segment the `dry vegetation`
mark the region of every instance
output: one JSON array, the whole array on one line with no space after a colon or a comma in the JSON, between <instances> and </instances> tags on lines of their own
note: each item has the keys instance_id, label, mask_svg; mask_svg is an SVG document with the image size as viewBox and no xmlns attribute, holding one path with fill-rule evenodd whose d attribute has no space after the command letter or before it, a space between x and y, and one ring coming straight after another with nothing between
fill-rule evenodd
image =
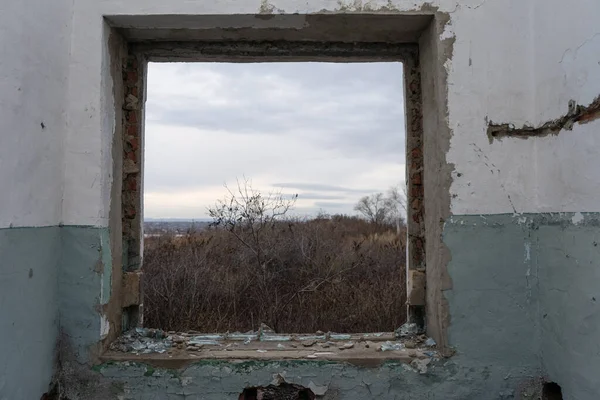
<instances>
[{"instance_id":1,"label":"dry vegetation","mask_svg":"<svg viewBox=\"0 0 600 400\"><path fill-rule=\"evenodd\" d=\"M210 210L216 224L207 230L189 233L183 236L165 235L146 239L144 261L144 311L145 325L168 330L214 332L257 330L262 322L279 332L313 332L317 331L356 332L391 331L405 322L405 243L406 231L403 226L398 234L395 224L370 222L356 217L337 216L303 220L288 218L286 214L293 204L276 195L263 196L250 190L239 191Z\"/></svg>"}]
</instances>

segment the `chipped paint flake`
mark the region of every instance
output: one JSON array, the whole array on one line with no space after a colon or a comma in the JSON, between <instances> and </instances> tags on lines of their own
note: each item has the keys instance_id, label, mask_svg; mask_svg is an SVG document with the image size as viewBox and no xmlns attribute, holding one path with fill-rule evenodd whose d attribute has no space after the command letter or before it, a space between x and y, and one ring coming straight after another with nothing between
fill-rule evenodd
<instances>
[{"instance_id":1,"label":"chipped paint flake","mask_svg":"<svg viewBox=\"0 0 600 400\"><path fill-rule=\"evenodd\" d=\"M584 218L583 214L580 212L578 212L574 214L571 220L574 225L577 225L583 222Z\"/></svg>"},{"instance_id":2,"label":"chipped paint flake","mask_svg":"<svg viewBox=\"0 0 600 400\"><path fill-rule=\"evenodd\" d=\"M525 263L529 262L531 259L531 245L529 242L525 242L524 246L525 250ZM528 271L528 276L529 274L529 269Z\"/></svg>"},{"instance_id":3,"label":"chipped paint flake","mask_svg":"<svg viewBox=\"0 0 600 400\"><path fill-rule=\"evenodd\" d=\"M102 316L101 314L100 327L100 333L101 339L105 339L108 335L110 331L110 323L108 320L107 316L103 314Z\"/></svg>"}]
</instances>

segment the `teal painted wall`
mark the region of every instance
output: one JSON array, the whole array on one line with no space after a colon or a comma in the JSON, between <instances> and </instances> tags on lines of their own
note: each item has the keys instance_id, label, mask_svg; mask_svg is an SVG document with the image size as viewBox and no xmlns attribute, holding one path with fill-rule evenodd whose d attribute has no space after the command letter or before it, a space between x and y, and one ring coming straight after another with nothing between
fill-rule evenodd
<instances>
[{"instance_id":1,"label":"teal painted wall","mask_svg":"<svg viewBox=\"0 0 600 400\"><path fill-rule=\"evenodd\" d=\"M100 321L99 304L107 302L110 295L111 266L108 247L108 229L85 227L0 228L0 355L0 400L39 399L48 389L53 378L58 341L60 333L79 363L89 361L90 349L100 341Z\"/></svg>"},{"instance_id":2,"label":"teal painted wall","mask_svg":"<svg viewBox=\"0 0 600 400\"><path fill-rule=\"evenodd\" d=\"M540 297L540 316L542 336L541 353L544 368L550 379L559 383L569 399L583 400L600 398L600 217L596 214L584 214L582 220L574 226L570 217L547 216L537 225L536 236L538 244L535 268L539 271Z\"/></svg>"},{"instance_id":3,"label":"teal painted wall","mask_svg":"<svg viewBox=\"0 0 600 400\"><path fill-rule=\"evenodd\" d=\"M58 299L57 281L58 277L58 263L60 255L60 230L58 227L26 228L0 229L0 400L39 399L42 393L46 392L53 376L56 346L59 328Z\"/></svg>"},{"instance_id":4,"label":"teal painted wall","mask_svg":"<svg viewBox=\"0 0 600 400\"><path fill-rule=\"evenodd\" d=\"M66 226L61 228L62 247L59 270L58 289L61 332L70 351L79 362L88 362L90 354L101 339L101 306L107 303L110 296L112 265L110 258L110 250L108 228Z\"/></svg>"},{"instance_id":5,"label":"teal painted wall","mask_svg":"<svg viewBox=\"0 0 600 400\"><path fill-rule=\"evenodd\" d=\"M553 213L543 214L466 216L453 216L444 228L444 240L453 257L448 267L454 288L446 293L451 313L450 342L469 360L530 369L538 363L547 379L561 385L565 399L588 400L600 398L600 281L600 213Z\"/></svg>"},{"instance_id":6,"label":"teal painted wall","mask_svg":"<svg viewBox=\"0 0 600 400\"><path fill-rule=\"evenodd\" d=\"M60 328L75 362L70 383L73 391L90 390L91 398L155 399L233 398L247 385L267 384L275 373L286 372L292 381L307 385L311 379L317 385L329 384L331 394L337 393L337 399L381 398L386 399L489 399L512 398L523 390L533 390L539 382L534 379L545 376L563 386L566 399L596 399L600 391L597 378L600 367L600 216L596 214L527 214L514 215L454 216L445 223L443 239L453 256L447 268L454 287L444 293L450 305L450 342L457 352L454 357L434 364L425 376L400 365L387 365L376 368L362 368L340 363L256 363L241 369L230 363L204 363L179 371L151 370L144 366L123 363L106 366L95 371L88 366L90 351L101 338L99 307L110 298L110 257L107 228L77 227L8 229L0 230L0 333L0 354L7 355L0 360L0 399L38 398L46 389L52 375L55 346ZM24 384L24 370L27 376L35 384Z\"/></svg>"}]
</instances>

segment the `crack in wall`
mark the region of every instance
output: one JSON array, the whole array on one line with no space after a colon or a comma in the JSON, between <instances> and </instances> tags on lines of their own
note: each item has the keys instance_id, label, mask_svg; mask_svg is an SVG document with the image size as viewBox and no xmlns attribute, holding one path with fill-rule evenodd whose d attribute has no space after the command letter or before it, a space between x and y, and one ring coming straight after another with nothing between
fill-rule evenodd
<instances>
[{"instance_id":1,"label":"crack in wall","mask_svg":"<svg viewBox=\"0 0 600 400\"><path fill-rule=\"evenodd\" d=\"M520 128L515 127L512 123L496 123L486 118L487 127L487 134L491 144L494 139L500 139L506 137L516 137L524 139L531 137L542 137L550 135L557 135L563 130L571 131L575 123L584 124L600 118L600 96L597 96L589 105L585 106L577 104L575 100L570 100L568 110L566 114L556 119L548 121L537 127L526 125Z\"/></svg>"}]
</instances>

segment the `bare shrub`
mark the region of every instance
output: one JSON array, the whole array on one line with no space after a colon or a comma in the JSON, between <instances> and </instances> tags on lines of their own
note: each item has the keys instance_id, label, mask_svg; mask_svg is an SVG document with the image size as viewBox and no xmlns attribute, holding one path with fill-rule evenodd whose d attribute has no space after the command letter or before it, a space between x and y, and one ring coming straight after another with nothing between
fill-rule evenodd
<instances>
[{"instance_id":1,"label":"bare shrub","mask_svg":"<svg viewBox=\"0 0 600 400\"><path fill-rule=\"evenodd\" d=\"M191 330L214 332L257 330L262 322L279 332L313 332L317 331L360 332L391 331L406 321L405 264L405 228L398 235L393 224L373 223L356 217L323 215L315 219L295 219L285 215L294 203L275 193L264 197L250 189L245 181L224 200L210 210L216 224L207 230L190 232L183 236L163 235L146 239L144 263L144 318L147 325L168 330Z\"/></svg>"}]
</instances>

